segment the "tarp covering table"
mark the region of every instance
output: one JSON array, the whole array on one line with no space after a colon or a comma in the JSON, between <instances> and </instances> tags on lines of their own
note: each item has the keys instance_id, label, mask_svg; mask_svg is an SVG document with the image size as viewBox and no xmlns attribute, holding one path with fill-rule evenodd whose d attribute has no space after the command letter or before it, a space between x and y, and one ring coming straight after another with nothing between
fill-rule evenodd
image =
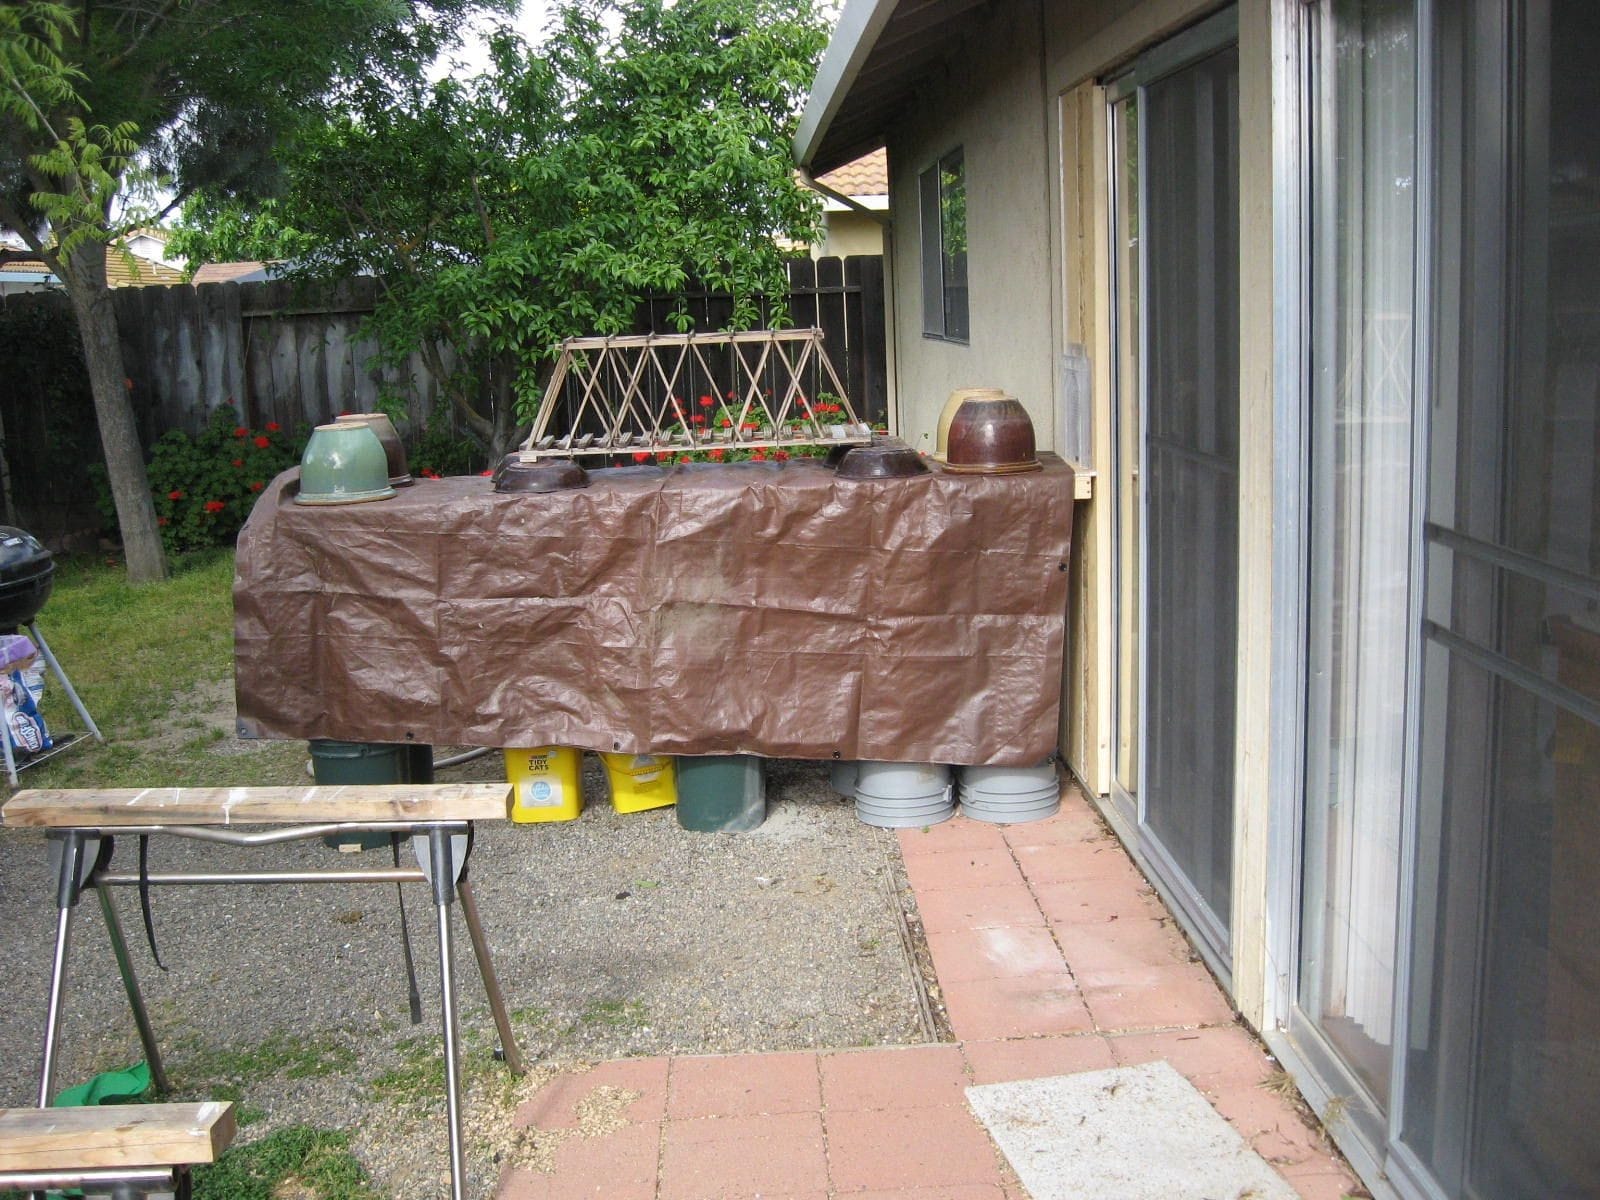
<instances>
[{"instance_id":1,"label":"tarp covering table","mask_svg":"<svg viewBox=\"0 0 1600 1200\"><path fill-rule=\"evenodd\" d=\"M285 472L263 494L239 539L234 589L239 730L244 736L492 746L562 745L609 751L1037 765L1055 749L1061 692L1074 472L1049 455L1044 471L992 477L935 472L905 480L847 481L815 461L595 470L590 488L542 494L495 494L487 477L423 480L386 501L342 506L297 505L298 471Z\"/></svg>"}]
</instances>

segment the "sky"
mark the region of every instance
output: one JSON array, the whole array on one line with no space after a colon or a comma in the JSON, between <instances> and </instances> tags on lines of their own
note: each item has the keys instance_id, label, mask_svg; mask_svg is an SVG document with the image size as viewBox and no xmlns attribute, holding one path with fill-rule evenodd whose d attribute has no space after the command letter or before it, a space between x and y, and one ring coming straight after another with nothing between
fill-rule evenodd
<instances>
[{"instance_id":1,"label":"sky","mask_svg":"<svg viewBox=\"0 0 1600 1200\"><path fill-rule=\"evenodd\" d=\"M473 25L478 32L464 35L462 47L446 57L450 60L436 65L435 71L437 78L454 71L453 63L461 64L460 74L468 76L480 73L488 67L488 50L483 33L505 19L497 17L480 17ZM546 0L522 0L517 15L508 21L524 40L531 44L539 42L550 5Z\"/></svg>"}]
</instances>

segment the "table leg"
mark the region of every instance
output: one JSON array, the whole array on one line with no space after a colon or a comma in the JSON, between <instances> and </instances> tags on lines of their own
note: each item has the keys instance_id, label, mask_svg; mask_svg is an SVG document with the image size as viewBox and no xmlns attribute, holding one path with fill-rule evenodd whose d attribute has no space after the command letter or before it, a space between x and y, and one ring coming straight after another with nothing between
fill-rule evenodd
<instances>
[{"instance_id":1,"label":"table leg","mask_svg":"<svg viewBox=\"0 0 1600 1200\"><path fill-rule=\"evenodd\" d=\"M465 1200L465 1171L457 1039L457 1028L450 919L450 906L456 891L456 866L453 862L451 836L447 830L432 827L428 832L429 855L438 929L441 979L441 1014L443 1031L452 1200Z\"/></svg>"},{"instance_id":2,"label":"table leg","mask_svg":"<svg viewBox=\"0 0 1600 1200\"><path fill-rule=\"evenodd\" d=\"M163 1062L144 1003L118 917L108 888L97 886L96 891L112 949L150 1070L153 1084L158 1095L166 1095L170 1089Z\"/></svg>"},{"instance_id":3,"label":"table leg","mask_svg":"<svg viewBox=\"0 0 1600 1200\"><path fill-rule=\"evenodd\" d=\"M484 934L474 892L468 879L462 879L458 887L462 911L471 941L479 972L485 987L507 1065L513 1074L519 1076L525 1074L526 1068L509 1016Z\"/></svg>"},{"instance_id":4,"label":"table leg","mask_svg":"<svg viewBox=\"0 0 1600 1200\"><path fill-rule=\"evenodd\" d=\"M61 853L56 889L58 915L48 1001L37 1107L48 1108L54 1088L56 1056L65 986L66 966L69 953L72 914L79 900L85 844L84 833L70 829L59 838Z\"/></svg>"}]
</instances>

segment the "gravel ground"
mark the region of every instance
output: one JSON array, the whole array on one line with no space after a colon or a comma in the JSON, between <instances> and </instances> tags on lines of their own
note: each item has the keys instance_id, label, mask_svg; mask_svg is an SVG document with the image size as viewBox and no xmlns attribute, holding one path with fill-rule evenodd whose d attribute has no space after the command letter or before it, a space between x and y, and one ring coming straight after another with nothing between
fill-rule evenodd
<instances>
[{"instance_id":1,"label":"gravel ground","mask_svg":"<svg viewBox=\"0 0 1600 1200\"><path fill-rule=\"evenodd\" d=\"M496 823L480 827L470 867L490 945L531 1075L519 1083L493 1061L494 1029L461 921L455 923L472 1196L488 1196L512 1137L508 1118L517 1102L557 1069L617 1056L917 1043L938 1036L927 1014L915 918L892 835L857 822L851 806L830 790L824 764L770 762L767 822L744 834L695 834L680 830L671 809L618 816L606 803L597 763L585 766L589 806L575 823L527 826ZM187 1098L234 1096L246 1110L248 1138L293 1122L351 1131L355 1151L380 1187L399 1200L447 1195L435 925L426 890L408 885L406 906L423 1002L424 1023L411 1027L394 886L155 888L155 923L166 972L156 970L141 933L135 894L119 889L118 906L175 1090ZM34 1099L54 919L42 837L28 830L0 831L0 929L5 930L0 994L0 1105L27 1105ZM94 902L88 901L76 922L58 1087L142 1057ZM152 843L152 870L327 867L335 852L314 841L252 851L169 838ZM449 775L493 779L501 760L492 755ZM387 850L369 850L338 864L387 865ZM134 869L137 853L131 843L116 852L119 869Z\"/></svg>"}]
</instances>

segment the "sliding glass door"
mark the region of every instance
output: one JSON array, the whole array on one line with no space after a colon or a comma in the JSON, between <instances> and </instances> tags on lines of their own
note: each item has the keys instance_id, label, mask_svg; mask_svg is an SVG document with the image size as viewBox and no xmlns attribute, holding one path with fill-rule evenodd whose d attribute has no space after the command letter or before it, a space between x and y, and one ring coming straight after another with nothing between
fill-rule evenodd
<instances>
[{"instance_id":1,"label":"sliding glass door","mask_svg":"<svg viewBox=\"0 0 1600 1200\"><path fill-rule=\"evenodd\" d=\"M1311 111L1311 291L1306 752L1303 885L1296 1032L1334 1059L1350 1093L1363 1099L1352 1111L1378 1127L1387 1108L1393 1059L1397 933L1407 736L1406 704L1412 628L1411 588L1416 519L1413 505L1416 197L1416 29L1414 0L1342 0L1322 6L1310 35L1314 69Z\"/></svg>"},{"instance_id":2,"label":"sliding glass door","mask_svg":"<svg viewBox=\"0 0 1600 1200\"><path fill-rule=\"evenodd\" d=\"M1595 874L1600 860L1600 291L1600 87L1600 7L1588 0L1478 0L1439 8L1440 120L1460 135L1441 140L1441 293L1452 301L1440 314L1427 541L1426 676L1404 1105L1400 1117L1404 1144L1447 1196L1493 1200L1573 1200L1600 1195L1600 909Z\"/></svg>"},{"instance_id":3,"label":"sliding glass door","mask_svg":"<svg viewBox=\"0 0 1600 1200\"><path fill-rule=\"evenodd\" d=\"M1600 209L1600 4L1584 0L1318 0L1305 15L1308 358L1303 490L1305 659L1298 889L1285 1057L1330 1114L1329 1127L1364 1168L1408 1200L1591 1200L1600 1187L1600 913L1594 876L1600 861Z\"/></svg>"},{"instance_id":4,"label":"sliding glass door","mask_svg":"<svg viewBox=\"0 0 1600 1200\"><path fill-rule=\"evenodd\" d=\"M1232 875L1235 675L1238 605L1238 62L1235 15L1230 11L1150 51L1111 86L1117 387L1114 480L1117 631L1115 795L1140 853L1220 969L1226 973Z\"/></svg>"}]
</instances>

